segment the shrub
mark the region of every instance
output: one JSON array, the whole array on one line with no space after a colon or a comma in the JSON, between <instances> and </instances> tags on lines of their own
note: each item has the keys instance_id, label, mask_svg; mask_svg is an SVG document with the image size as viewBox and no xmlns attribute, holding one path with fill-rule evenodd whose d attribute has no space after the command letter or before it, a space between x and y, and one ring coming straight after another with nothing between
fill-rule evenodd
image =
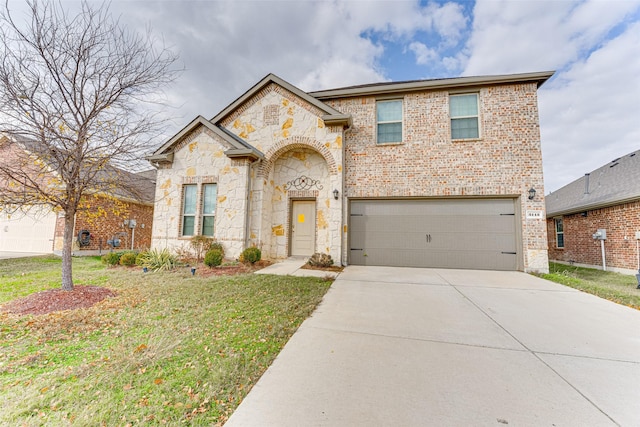
<instances>
[{"instance_id":1,"label":"shrub","mask_svg":"<svg viewBox=\"0 0 640 427\"><path fill-rule=\"evenodd\" d=\"M211 249L206 252L204 259L204 264L210 267L215 267L221 265L224 256L223 252L219 249Z\"/></svg>"},{"instance_id":2,"label":"shrub","mask_svg":"<svg viewBox=\"0 0 640 427\"><path fill-rule=\"evenodd\" d=\"M253 264L261 259L261 250L256 247L248 247L250 248L246 248L241 254L240 257L240 261L244 263L249 263Z\"/></svg>"},{"instance_id":3,"label":"shrub","mask_svg":"<svg viewBox=\"0 0 640 427\"><path fill-rule=\"evenodd\" d=\"M224 248L221 243L214 240L213 240L210 245L208 249L208 250L215 249L220 250L224 257L225 252Z\"/></svg>"},{"instance_id":4,"label":"shrub","mask_svg":"<svg viewBox=\"0 0 640 427\"><path fill-rule=\"evenodd\" d=\"M148 256L148 251L144 251L137 254L135 262L136 265L139 266L143 267L145 261Z\"/></svg>"},{"instance_id":5,"label":"shrub","mask_svg":"<svg viewBox=\"0 0 640 427\"><path fill-rule=\"evenodd\" d=\"M310 258L307 263L311 266L322 267L324 268L332 266L334 262L332 258L329 254L319 253L314 253Z\"/></svg>"},{"instance_id":6,"label":"shrub","mask_svg":"<svg viewBox=\"0 0 640 427\"><path fill-rule=\"evenodd\" d=\"M108 265L113 266L119 264L120 258L122 254L121 252L110 252L102 256L102 262Z\"/></svg>"},{"instance_id":7,"label":"shrub","mask_svg":"<svg viewBox=\"0 0 640 427\"><path fill-rule=\"evenodd\" d=\"M157 271L170 270L176 267L177 261L177 257L169 252L167 248L160 250L160 251L156 249L146 252L142 255L140 260L135 261L141 263L139 265L147 267L153 271Z\"/></svg>"},{"instance_id":8,"label":"shrub","mask_svg":"<svg viewBox=\"0 0 640 427\"><path fill-rule=\"evenodd\" d=\"M127 266L133 266L136 264L137 254L136 252L126 252L121 255L119 262L120 265Z\"/></svg>"},{"instance_id":9,"label":"shrub","mask_svg":"<svg viewBox=\"0 0 640 427\"><path fill-rule=\"evenodd\" d=\"M210 237L199 235L194 235L190 240L190 245L194 252L197 260L200 261L203 255L209 250L211 245L214 240Z\"/></svg>"}]
</instances>

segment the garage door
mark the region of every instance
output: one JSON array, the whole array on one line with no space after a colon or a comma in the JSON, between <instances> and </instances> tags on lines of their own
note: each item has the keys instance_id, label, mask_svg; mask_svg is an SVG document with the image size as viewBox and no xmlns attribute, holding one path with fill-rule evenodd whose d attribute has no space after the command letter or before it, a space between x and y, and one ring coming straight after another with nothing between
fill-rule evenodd
<instances>
[{"instance_id":1,"label":"garage door","mask_svg":"<svg viewBox=\"0 0 640 427\"><path fill-rule=\"evenodd\" d=\"M53 241L56 219L56 214L51 212L38 212L34 211L27 214L16 212L10 215L6 214L0 214L0 251L50 253L53 251Z\"/></svg>"},{"instance_id":2,"label":"garage door","mask_svg":"<svg viewBox=\"0 0 640 427\"><path fill-rule=\"evenodd\" d=\"M443 268L516 270L518 256L516 230L515 199L439 199L435 200L355 200L350 202L350 263L356 265L397 266Z\"/></svg>"}]
</instances>

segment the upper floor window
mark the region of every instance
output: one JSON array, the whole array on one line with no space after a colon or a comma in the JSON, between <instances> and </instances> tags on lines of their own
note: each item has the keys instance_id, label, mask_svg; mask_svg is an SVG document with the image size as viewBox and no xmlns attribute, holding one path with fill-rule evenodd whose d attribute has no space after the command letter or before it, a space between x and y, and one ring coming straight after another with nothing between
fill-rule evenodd
<instances>
[{"instance_id":1,"label":"upper floor window","mask_svg":"<svg viewBox=\"0 0 640 427\"><path fill-rule=\"evenodd\" d=\"M390 100L388 101L379 101L376 103L377 117L377 143L391 143L402 142L402 128L403 100Z\"/></svg>"},{"instance_id":2,"label":"upper floor window","mask_svg":"<svg viewBox=\"0 0 640 427\"><path fill-rule=\"evenodd\" d=\"M554 220L555 224L556 246L558 248L564 248L564 240L563 223L563 219L561 218L555 218Z\"/></svg>"},{"instance_id":3,"label":"upper floor window","mask_svg":"<svg viewBox=\"0 0 640 427\"><path fill-rule=\"evenodd\" d=\"M214 228L216 204L217 192L217 184L204 184L203 188L202 231L202 235L207 236L214 236Z\"/></svg>"},{"instance_id":4,"label":"upper floor window","mask_svg":"<svg viewBox=\"0 0 640 427\"><path fill-rule=\"evenodd\" d=\"M450 102L451 134L453 140L460 139L475 139L479 138L478 101L478 94L463 94L459 95L450 95Z\"/></svg>"},{"instance_id":5,"label":"upper floor window","mask_svg":"<svg viewBox=\"0 0 640 427\"><path fill-rule=\"evenodd\" d=\"M195 222L197 202L197 185L193 184L183 186L183 195L182 226L182 236L193 236L195 231Z\"/></svg>"}]
</instances>

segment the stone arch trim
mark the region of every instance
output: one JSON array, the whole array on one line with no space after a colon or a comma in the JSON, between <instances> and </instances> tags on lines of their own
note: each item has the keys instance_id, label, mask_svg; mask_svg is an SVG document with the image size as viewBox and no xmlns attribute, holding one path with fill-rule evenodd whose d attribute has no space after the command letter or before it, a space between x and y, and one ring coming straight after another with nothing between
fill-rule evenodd
<instances>
[{"instance_id":1,"label":"stone arch trim","mask_svg":"<svg viewBox=\"0 0 640 427\"><path fill-rule=\"evenodd\" d=\"M327 148L314 139L307 137L295 136L276 142L265 154L265 158L258 170L257 175L263 177L268 176L271 171L276 160L285 152L298 148L312 149L318 152L326 161L328 169L330 175L336 175L339 171L334 157Z\"/></svg>"}]
</instances>

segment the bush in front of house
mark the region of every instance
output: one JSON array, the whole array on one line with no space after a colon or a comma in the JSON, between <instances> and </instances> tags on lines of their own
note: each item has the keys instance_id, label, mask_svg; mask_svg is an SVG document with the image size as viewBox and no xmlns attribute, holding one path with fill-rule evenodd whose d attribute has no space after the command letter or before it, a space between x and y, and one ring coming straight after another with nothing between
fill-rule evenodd
<instances>
[{"instance_id":1,"label":"bush in front of house","mask_svg":"<svg viewBox=\"0 0 640 427\"><path fill-rule=\"evenodd\" d=\"M145 265L144 266L145 261L148 256L148 251L141 251L143 252L139 252L136 257L135 263L137 266L144 267Z\"/></svg>"},{"instance_id":2,"label":"bush in front of house","mask_svg":"<svg viewBox=\"0 0 640 427\"><path fill-rule=\"evenodd\" d=\"M104 255L103 255L101 259L103 263L104 263L110 266L114 266L119 264L121 255L122 255L122 252L110 252Z\"/></svg>"},{"instance_id":3,"label":"bush in front of house","mask_svg":"<svg viewBox=\"0 0 640 427\"><path fill-rule=\"evenodd\" d=\"M221 265L224 257L224 252L219 249L211 249L206 252L204 259L204 264L210 267L215 267Z\"/></svg>"},{"instance_id":4,"label":"bush in front of house","mask_svg":"<svg viewBox=\"0 0 640 427\"><path fill-rule=\"evenodd\" d=\"M331 255L322 253L314 253L309 259L307 263L311 266L325 268L332 266L334 262Z\"/></svg>"},{"instance_id":5,"label":"bush in front of house","mask_svg":"<svg viewBox=\"0 0 640 427\"><path fill-rule=\"evenodd\" d=\"M136 265L137 255L138 255L135 251L131 251L129 252L124 252L120 257L119 264L123 266L127 266L130 267Z\"/></svg>"},{"instance_id":6,"label":"bush in front of house","mask_svg":"<svg viewBox=\"0 0 640 427\"><path fill-rule=\"evenodd\" d=\"M144 252L139 259L135 259L137 264L146 267L153 271L160 271L171 270L176 267L178 260L176 256L172 254L167 248L160 250L154 249L148 252Z\"/></svg>"},{"instance_id":7,"label":"bush in front of house","mask_svg":"<svg viewBox=\"0 0 640 427\"><path fill-rule=\"evenodd\" d=\"M253 264L261 259L261 252L259 248L255 247L249 247L244 250L241 254L239 260L243 263L249 263Z\"/></svg>"}]
</instances>

